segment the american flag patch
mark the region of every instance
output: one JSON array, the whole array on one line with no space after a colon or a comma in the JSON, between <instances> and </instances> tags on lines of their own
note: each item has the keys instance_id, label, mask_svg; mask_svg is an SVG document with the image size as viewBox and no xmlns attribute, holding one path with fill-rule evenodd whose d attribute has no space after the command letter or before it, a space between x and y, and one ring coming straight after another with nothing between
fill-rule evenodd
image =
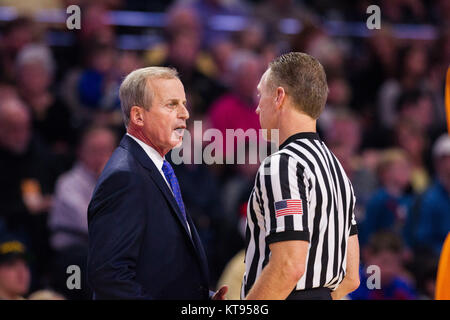
<instances>
[{"instance_id":1,"label":"american flag patch","mask_svg":"<svg viewBox=\"0 0 450 320\"><path fill-rule=\"evenodd\" d=\"M275 211L276 217L287 216L285 215L301 214L303 213L302 206L302 200L300 199L290 199L286 200L283 200L275 202Z\"/></svg>"}]
</instances>

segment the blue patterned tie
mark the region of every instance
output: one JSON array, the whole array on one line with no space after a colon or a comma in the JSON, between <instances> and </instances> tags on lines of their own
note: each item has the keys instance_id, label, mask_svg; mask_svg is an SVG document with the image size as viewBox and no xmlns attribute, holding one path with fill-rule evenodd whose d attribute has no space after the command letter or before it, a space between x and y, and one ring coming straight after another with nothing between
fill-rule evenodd
<instances>
[{"instance_id":1,"label":"blue patterned tie","mask_svg":"<svg viewBox=\"0 0 450 320\"><path fill-rule=\"evenodd\" d=\"M171 187L172 190L176 201L183 215L183 217L186 223L187 223L185 209L181 194L180 188L176 177L173 169L169 163L165 160L164 160L162 168L162 170L165 176L167 181Z\"/></svg>"}]
</instances>

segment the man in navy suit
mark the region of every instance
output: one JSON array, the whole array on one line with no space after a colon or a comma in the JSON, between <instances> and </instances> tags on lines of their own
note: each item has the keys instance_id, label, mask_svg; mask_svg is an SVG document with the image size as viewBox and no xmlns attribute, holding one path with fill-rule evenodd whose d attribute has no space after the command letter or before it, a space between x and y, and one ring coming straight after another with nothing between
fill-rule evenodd
<instances>
[{"instance_id":1,"label":"man in navy suit","mask_svg":"<svg viewBox=\"0 0 450 320\"><path fill-rule=\"evenodd\" d=\"M103 170L93 194L88 210L89 244L88 269L88 281L93 290L95 299L223 299L228 287L223 287L215 293L209 291L207 259L195 227L184 206L177 179L171 166L164 158L169 151L182 143L183 134L189 114L186 108L186 99L183 85L174 69L155 67L137 69L127 76L120 87L120 99L127 133Z\"/></svg>"}]
</instances>

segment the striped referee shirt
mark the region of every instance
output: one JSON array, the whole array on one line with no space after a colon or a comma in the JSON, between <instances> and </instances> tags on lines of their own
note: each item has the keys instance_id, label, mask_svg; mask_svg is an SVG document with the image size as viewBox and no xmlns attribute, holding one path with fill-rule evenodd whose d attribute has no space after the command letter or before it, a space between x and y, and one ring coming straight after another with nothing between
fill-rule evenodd
<instances>
[{"instance_id":1,"label":"striped referee shirt","mask_svg":"<svg viewBox=\"0 0 450 320\"><path fill-rule=\"evenodd\" d=\"M345 277L347 244L349 236L357 233L354 211L355 198L353 188L340 163L320 139L317 133L312 132L296 133L280 145L280 150L264 160L257 173L254 186L249 199L247 210L246 245L245 265L246 269L242 285L241 298L246 296L268 262L270 258L269 244L280 241L293 240L309 241L305 272L296 285L295 291L323 287L334 290Z\"/></svg>"}]
</instances>

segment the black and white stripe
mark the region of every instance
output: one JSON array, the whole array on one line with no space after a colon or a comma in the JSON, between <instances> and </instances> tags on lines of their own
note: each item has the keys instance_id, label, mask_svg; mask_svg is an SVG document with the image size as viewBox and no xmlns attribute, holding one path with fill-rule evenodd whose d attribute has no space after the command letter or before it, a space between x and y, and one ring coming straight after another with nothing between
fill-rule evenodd
<instances>
[{"instance_id":1,"label":"black and white stripe","mask_svg":"<svg viewBox=\"0 0 450 320\"><path fill-rule=\"evenodd\" d=\"M345 276L347 242L350 235L357 233L354 211L355 198L352 186L340 163L315 133L299 133L290 137L280 146L280 150L264 160L257 173L254 187L249 199L247 211L246 248L245 263L246 267L241 294L242 298L246 296L270 258L269 244L280 241L291 240L303 240L309 242L305 273L297 283L296 290L324 287L335 289ZM303 213L276 217L274 202L289 199L302 199Z\"/></svg>"}]
</instances>

